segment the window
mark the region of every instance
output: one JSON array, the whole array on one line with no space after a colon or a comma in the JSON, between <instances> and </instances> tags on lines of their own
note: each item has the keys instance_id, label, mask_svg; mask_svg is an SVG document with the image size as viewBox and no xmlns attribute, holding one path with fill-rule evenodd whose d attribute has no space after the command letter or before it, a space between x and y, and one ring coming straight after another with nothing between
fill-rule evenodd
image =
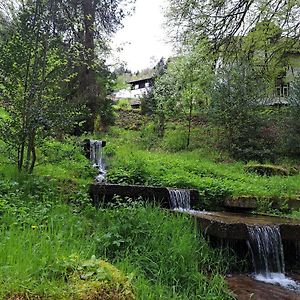
<instances>
[{"instance_id":1,"label":"window","mask_svg":"<svg viewBox=\"0 0 300 300\"><path fill-rule=\"evenodd\" d=\"M276 87L277 97L282 97L284 98L289 96L289 85L287 84L282 84Z\"/></svg>"}]
</instances>

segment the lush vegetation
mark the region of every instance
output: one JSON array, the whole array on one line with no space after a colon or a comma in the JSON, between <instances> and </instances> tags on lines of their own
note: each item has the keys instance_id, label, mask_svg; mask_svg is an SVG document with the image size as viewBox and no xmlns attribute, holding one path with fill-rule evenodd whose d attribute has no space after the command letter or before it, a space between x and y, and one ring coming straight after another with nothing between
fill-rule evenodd
<instances>
[{"instance_id":1,"label":"lush vegetation","mask_svg":"<svg viewBox=\"0 0 300 300\"><path fill-rule=\"evenodd\" d=\"M256 196L260 198L267 197L275 197L282 198L282 202L289 197L296 198L299 194L299 184L300 176L297 172L295 176L262 176L256 173L249 172L244 163L231 160L226 153L218 152L209 147L208 140L213 143L211 136L213 128L204 128L193 131L191 151L183 150L173 153L185 147L185 135L180 133L180 129L170 129L163 141L152 142L153 150L146 150L149 145L148 137L138 132L128 132L115 129L109 137L109 144L106 150L110 162L108 176L108 181L129 184L141 184L158 185L182 188L194 188L199 190L201 201L198 207L213 207L219 205L227 196Z\"/></svg>"},{"instance_id":2,"label":"lush vegetation","mask_svg":"<svg viewBox=\"0 0 300 300\"><path fill-rule=\"evenodd\" d=\"M16 300L35 299L79 299L83 300L112 299L231 299L223 275L237 262L227 249L217 250L211 248L188 216L169 212L135 199L115 199L110 205L96 209L91 206L88 188L96 174L83 151L83 140L90 137L108 140L105 152L108 171L106 181L120 184L137 184L198 189L200 197L198 208L218 209L228 197L254 197L262 201L259 210L264 213L287 213L299 219L299 211L290 212L286 209L285 200L300 197L299 154L300 77L295 76L291 59L286 53L299 54L299 23L293 16L299 15L299 4L295 1L234 1L229 5L224 1L170 0L168 19L170 24L181 26L177 32L178 56L167 61L162 58L153 70L146 70L138 75L153 75L155 86L142 102L141 110L132 111L128 101L112 104L109 95L113 88L125 88L124 80L132 73L123 66L112 75L106 63L110 37L122 24L123 18L132 11L132 0L76 0L70 1L46 0L17 1L0 5L0 298ZM279 94L285 92L286 107L274 108L268 100L274 96L274 84L279 84ZM267 200L279 199L281 205L274 210ZM116 127L107 127L115 121Z\"/></svg>"},{"instance_id":3,"label":"lush vegetation","mask_svg":"<svg viewBox=\"0 0 300 300\"><path fill-rule=\"evenodd\" d=\"M77 187L73 191L59 178L31 175L21 176L12 181L7 173L1 180L0 215L0 231L1 241L0 260L1 264L0 273L1 288L0 295L1 299L132 299L136 298L141 299L229 299L224 280L220 274L224 273L228 267L229 261L226 254L209 248L203 237L199 235L192 221L187 217L180 215L173 215L158 208L134 203L97 210L91 207L89 198L84 189ZM71 177L73 171L65 169ZM119 270L107 263L113 263Z\"/></svg>"}]
</instances>

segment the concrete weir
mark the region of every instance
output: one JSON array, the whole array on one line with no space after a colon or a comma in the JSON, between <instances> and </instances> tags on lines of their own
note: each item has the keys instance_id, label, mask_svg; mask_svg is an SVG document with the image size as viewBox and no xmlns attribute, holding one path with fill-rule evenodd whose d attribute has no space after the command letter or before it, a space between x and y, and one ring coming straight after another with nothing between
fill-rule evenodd
<instances>
[{"instance_id":1,"label":"concrete weir","mask_svg":"<svg viewBox=\"0 0 300 300\"><path fill-rule=\"evenodd\" d=\"M257 197L245 196L237 196L239 197L228 198L224 201L223 205L226 209L237 210L241 211L254 210L258 208L259 204L258 205L259 200ZM300 209L300 198L298 195L298 197L287 199L282 199L274 197L272 197L264 199L272 208L279 208L283 204L287 206L287 208L292 209Z\"/></svg>"},{"instance_id":2,"label":"concrete weir","mask_svg":"<svg viewBox=\"0 0 300 300\"><path fill-rule=\"evenodd\" d=\"M196 220L200 229L207 234L222 239L245 240L249 239L248 226L267 225L277 225L280 229L282 240L289 240L300 241L300 222L294 219L274 217L258 215L242 214L225 212L221 212L189 211L188 213L193 216Z\"/></svg>"},{"instance_id":3,"label":"concrete weir","mask_svg":"<svg viewBox=\"0 0 300 300\"><path fill-rule=\"evenodd\" d=\"M112 201L115 195L119 196L122 198L129 197L134 199L141 198L146 201L156 202L164 208L170 208L170 196L169 189L165 187L140 186L134 185L129 185L107 184L95 183L90 186L90 194L93 200L93 205L98 206L101 204L106 204ZM199 194L197 190L188 190L190 194L190 204L192 208L199 200Z\"/></svg>"},{"instance_id":4,"label":"concrete weir","mask_svg":"<svg viewBox=\"0 0 300 300\"><path fill-rule=\"evenodd\" d=\"M259 228L264 229L277 228L282 242L282 249L285 260L285 266L288 271L300 271L300 221L294 219L245 214L225 212L210 212L192 211L184 211L194 218L198 228L206 236L213 247L229 247L240 259L244 260L251 261L251 250L249 253L249 242L251 229Z\"/></svg>"}]
</instances>

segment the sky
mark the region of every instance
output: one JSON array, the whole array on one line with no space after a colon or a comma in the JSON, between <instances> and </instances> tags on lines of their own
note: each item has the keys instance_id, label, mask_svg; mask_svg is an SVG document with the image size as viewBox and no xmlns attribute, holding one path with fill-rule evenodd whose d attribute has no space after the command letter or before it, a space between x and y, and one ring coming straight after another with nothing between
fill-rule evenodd
<instances>
[{"instance_id":1,"label":"sky","mask_svg":"<svg viewBox=\"0 0 300 300\"><path fill-rule=\"evenodd\" d=\"M129 70L135 71L144 69L148 67L153 67L155 63L162 57L168 58L172 53L172 46L166 43L166 31L163 27L164 19L164 15L163 10L166 6L168 0L136 0L136 9L133 15L126 18L123 22L124 26L115 36L113 40L113 56L126 63ZM116 51L119 48L123 48L121 52Z\"/></svg>"}]
</instances>

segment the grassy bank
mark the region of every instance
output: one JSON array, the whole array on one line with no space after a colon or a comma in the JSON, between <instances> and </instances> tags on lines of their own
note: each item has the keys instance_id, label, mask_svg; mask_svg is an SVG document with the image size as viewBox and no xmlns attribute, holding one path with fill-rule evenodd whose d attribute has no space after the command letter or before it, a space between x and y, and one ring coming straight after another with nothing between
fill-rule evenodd
<instances>
[{"instance_id":1,"label":"grassy bank","mask_svg":"<svg viewBox=\"0 0 300 300\"><path fill-rule=\"evenodd\" d=\"M49 140L38 148L38 159L36 169L32 175L18 174L13 161L16 152L13 146L0 142L1 153L0 158L0 299L106 299L134 299L231 299L222 276L235 261L228 253L211 249L196 229L193 221L186 216L171 214L158 208L130 202L125 205L116 203L114 207L96 210L91 206L86 187L92 180L94 172L83 153L79 139L69 138L63 141ZM300 175L287 177L277 176L272 177L260 176L246 172L243 163L230 160L227 155L212 148L213 139L205 145L204 141L210 134L208 129L201 129L202 135L192 143L190 151L179 150L183 146L181 132L175 127L168 132L164 140L157 142L143 130L134 132L113 128L108 135L97 136L108 141L105 151L108 167L108 180L115 183L134 184L144 184L194 188L199 189L201 201L200 206L213 207L225 197L232 195L244 195L288 197L299 194ZM178 131L178 136L171 135ZM294 216L300 215L295 211Z\"/></svg>"},{"instance_id":2,"label":"grassy bank","mask_svg":"<svg viewBox=\"0 0 300 300\"><path fill-rule=\"evenodd\" d=\"M228 196L241 196L276 197L286 199L290 197L294 198L300 196L300 175L288 176L260 176L246 171L244 163L230 160L226 154L219 152L205 144L201 147L194 147L190 150L184 150L177 152L170 152L165 149L164 144L170 144L168 136L156 148L149 150L145 149L145 145L140 132L121 131L117 129L107 138L109 142L106 151L109 158L109 167L108 180L117 183L158 185L182 188L195 188L199 190L201 201L200 205L214 206ZM176 130L172 133L176 134Z\"/></svg>"}]
</instances>

